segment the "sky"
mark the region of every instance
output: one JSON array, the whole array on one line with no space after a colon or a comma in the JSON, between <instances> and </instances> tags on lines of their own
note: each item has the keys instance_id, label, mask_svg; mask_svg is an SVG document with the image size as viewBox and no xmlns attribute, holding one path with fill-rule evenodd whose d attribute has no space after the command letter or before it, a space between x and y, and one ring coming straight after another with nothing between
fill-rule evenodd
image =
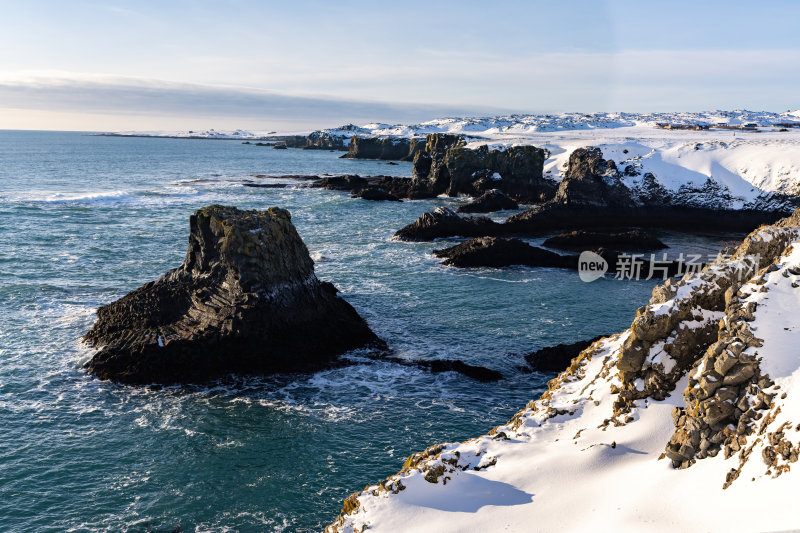
<instances>
[{"instance_id":1,"label":"sky","mask_svg":"<svg viewBox=\"0 0 800 533\"><path fill-rule=\"evenodd\" d=\"M91 131L223 129L302 131L348 123L410 123L446 116L608 111L695 111L713 109L787 110L800 108L800 40L795 36L800 4L794 0L658 2L624 0L516 1L320 1L188 0L132 1L74 0L70 1L0 0L0 129L54 129Z\"/></svg>"}]
</instances>

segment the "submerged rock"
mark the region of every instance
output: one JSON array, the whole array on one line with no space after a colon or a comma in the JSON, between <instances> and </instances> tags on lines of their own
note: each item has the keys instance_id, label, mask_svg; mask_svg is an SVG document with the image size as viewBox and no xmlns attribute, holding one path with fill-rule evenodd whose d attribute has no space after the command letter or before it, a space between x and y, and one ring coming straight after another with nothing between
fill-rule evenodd
<instances>
[{"instance_id":1,"label":"submerged rock","mask_svg":"<svg viewBox=\"0 0 800 533\"><path fill-rule=\"evenodd\" d=\"M458 213L485 213L503 210L511 210L519 208L518 203L507 196L501 191L497 189L491 189L478 198L469 203L459 207L457 210Z\"/></svg>"},{"instance_id":2,"label":"submerged rock","mask_svg":"<svg viewBox=\"0 0 800 533\"><path fill-rule=\"evenodd\" d=\"M352 349L368 346L383 348L384 344L350 305L338 296L333 284L317 280L308 250L293 226L289 212L275 207L261 211L214 205L196 211L190 218L189 249L182 265L114 302L98 309L96 323L83 339L99 349L86 366L99 378L129 383L169 383L198 382L232 373L267 374L284 371L312 371L331 365L340 354Z\"/></svg>"},{"instance_id":3,"label":"submerged rock","mask_svg":"<svg viewBox=\"0 0 800 533\"><path fill-rule=\"evenodd\" d=\"M650 234L640 230L632 230L618 233L598 232L583 230L577 230L572 232L559 234L544 241L543 245L547 247L566 250L589 250L598 247L614 248L620 250L634 250L638 251L663 249L667 247L664 243Z\"/></svg>"}]
</instances>

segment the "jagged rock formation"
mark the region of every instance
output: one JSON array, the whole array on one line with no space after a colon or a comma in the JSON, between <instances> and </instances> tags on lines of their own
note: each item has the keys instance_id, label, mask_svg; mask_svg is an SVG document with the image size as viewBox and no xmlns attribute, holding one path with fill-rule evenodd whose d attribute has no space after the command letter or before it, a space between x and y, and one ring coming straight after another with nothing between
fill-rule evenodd
<instances>
[{"instance_id":1,"label":"jagged rock formation","mask_svg":"<svg viewBox=\"0 0 800 533\"><path fill-rule=\"evenodd\" d=\"M599 336L591 339L579 341L567 344L558 344L554 346L542 348L536 351L528 353L524 357L526 361L532 369L542 372L561 372L569 367L573 359L577 357L581 352L605 336Z\"/></svg>"},{"instance_id":2,"label":"jagged rock formation","mask_svg":"<svg viewBox=\"0 0 800 533\"><path fill-rule=\"evenodd\" d=\"M408 458L400 472L347 498L341 515L326 532L355 531L367 525L376 532L401 527L409 531L420 525L414 518L424 515L424 526L453 531L469 527L486 528L502 519L510 530L520 530L555 516L548 524L579 530L596 516L570 515L576 500L614 509L613 525L630 526L632 517L647 516L648 521L688 529L787 529L795 519L785 513L798 487L798 473L786 476L800 456L800 409L796 407L800 369L796 352L798 339L796 309L800 293L800 209L790 217L752 232L736 250L727 252L698 272L656 287L649 304L639 309L629 330L593 343L574 358L568 368L548 384L548 390L502 425L466 442L437 444ZM487 496L476 496L475 488L493 486L514 497L512 514ZM606 496L604 488L635 479L647 480L621 502L617 493ZM462 502L464 497L480 499L470 510L468 522L456 518L457 505L443 507L440 502ZM661 461L669 461L679 472L665 470ZM724 491L743 477L736 491ZM747 509L745 513L730 513L730 508ZM691 465L705 462L703 469Z\"/></svg>"},{"instance_id":3,"label":"jagged rock formation","mask_svg":"<svg viewBox=\"0 0 800 533\"><path fill-rule=\"evenodd\" d=\"M407 138L397 137L368 137L352 136L348 146L348 152L342 156L342 158L363 159L389 160L411 160L414 154L411 153L411 140Z\"/></svg>"},{"instance_id":4,"label":"jagged rock formation","mask_svg":"<svg viewBox=\"0 0 800 533\"><path fill-rule=\"evenodd\" d=\"M441 207L430 212L424 213L413 223L406 226L395 233L395 238L406 241L423 241L432 240L440 236L460 236L467 237L492 235L499 225L487 217L461 217L452 210L445 207Z\"/></svg>"},{"instance_id":5,"label":"jagged rock formation","mask_svg":"<svg viewBox=\"0 0 800 533\"><path fill-rule=\"evenodd\" d=\"M442 264L460 267L503 267L515 265L538 267L548 267L577 268L577 258L573 256L564 256L534 246L515 238L507 239L491 237L481 237L444 249L435 250L431 253L436 257L447 259Z\"/></svg>"},{"instance_id":6,"label":"jagged rock formation","mask_svg":"<svg viewBox=\"0 0 800 533\"><path fill-rule=\"evenodd\" d=\"M580 148L570 155L567 174L558 187L554 199L512 216L500 224L489 224L481 226L487 233L458 233L462 229L451 220L442 220L438 227L435 220L427 229L425 238L419 237L413 240L424 240L462 235L471 236L535 236L554 231L589 230L608 230L637 227L695 232L701 227L703 231L748 232L760 224L775 222L783 213L774 210L710 208L701 206L671 205L669 196L652 176L645 176L638 188L630 189L623 184L614 162L603 160L601 150L594 148ZM412 198L417 195L421 184L430 188L424 190L445 191L450 182L445 156L462 147L463 140L455 136L437 136L429 140L429 150L434 150L433 155L428 151L418 157L409 193ZM411 231L413 224L400 230L405 234ZM425 179L419 178L430 167ZM423 166L418 172L417 163Z\"/></svg>"},{"instance_id":7,"label":"jagged rock formation","mask_svg":"<svg viewBox=\"0 0 800 533\"><path fill-rule=\"evenodd\" d=\"M657 250L667 248L665 244L650 234L640 230L632 230L620 233L596 232L584 230L577 230L572 232L560 234L549 238L544 241L543 245L547 247L565 250L589 250L599 247L611 248L619 250L642 251Z\"/></svg>"},{"instance_id":8,"label":"jagged rock formation","mask_svg":"<svg viewBox=\"0 0 800 533\"><path fill-rule=\"evenodd\" d=\"M155 281L148 283L117 301L98 309L96 322L84 339L99 350L86 366L97 377L128 383L153 383L196 382L232 373L267 374L283 371L303 371L316 370L331 365L339 355L351 349L368 346L386 347L351 306L338 296L335 286L316 278L308 250L294 228L288 211L277 208L260 211L241 211L234 207L214 205L196 211L190 218L189 248L183 264Z\"/></svg>"},{"instance_id":9,"label":"jagged rock formation","mask_svg":"<svg viewBox=\"0 0 800 533\"><path fill-rule=\"evenodd\" d=\"M458 213L485 213L503 210L512 210L520 208L518 203L504 194L503 192L497 189L491 189L478 198L467 204L461 206L455 211Z\"/></svg>"},{"instance_id":10,"label":"jagged rock formation","mask_svg":"<svg viewBox=\"0 0 800 533\"><path fill-rule=\"evenodd\" d=\"M554 202L566 205L577 205L615 207L627 207L634 206L630 191L622 182L620 174L613 161L604 160L600 148L578 148L570 154L568 165L568 170L561 182L555 195Z\"/></svg>"},{"instance_id":11,"label":"jagged rock formation","mask_svg":"<svg viewBox=\"0 0 800 533\"><path fill-rule=\"evenodd\" d=\"M779 259L800 234L800 212L751 236L734 253L734 259L758 258L758 262L751 265L748 274L759 271L749 282L742 284L744 277L735 264L716 269L717 283L726 287L722 295L719 290L714 293L724 314L719 324L717 337L695 364L684 395L686 407L676 408L673 414L676 430L665 451L676 467L688 467L698 459L716 455L720 450L724 450L726 458L740 451L740 468L732 469L726 481L726 487L738 477L742 464L748 460L754 444L746 438L758 430L760 434L778 413L770 411L776 391L770 389L774 384L770 376L761 370L758 350L765 342L751 326L759 304L751 296L768 290L766 285L770 274L779 272L783 278L792 278L790 287L798 287L799 268L780 265ZM773 455L767 463L773 466L778 455L788 462L797 461L798 449L783 441L782 435L772 434L769 439Z\"/></svg>"},{"instance_id":12,"label":"jagged rock formation","mask_svg":"<svg viewBox=\"0 0 800 533\"><path fill-rule=\"evenodd\" d=\"M553 196L556 184L543 177L543 165L546 155L545 150L531 146L515 146L502 150L491 150L485 145L473 150L466 147L464 137L445 134L428 134L425 149L414 156L413 181L410 193L414 198L434 197L443 193L453 197L462 194L478 196L491 189L499 189L514 198L532 201L543 201Z\"/></svg>"}]
</instances>

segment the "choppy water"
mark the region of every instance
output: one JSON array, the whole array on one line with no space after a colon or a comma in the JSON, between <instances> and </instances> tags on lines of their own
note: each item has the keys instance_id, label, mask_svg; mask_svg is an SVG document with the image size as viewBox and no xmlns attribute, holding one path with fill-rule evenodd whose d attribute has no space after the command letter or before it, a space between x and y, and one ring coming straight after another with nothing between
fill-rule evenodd
<instances>
[{"instance_id":1,"label":"choppy water","mask_svg":"<svg viewBox=\"0 0 800 533\"><path fill-rule=\"evenodd\" d=\"M392 232L436 205L451 205L455 200L376 203L351 199L343 193L315 190L246 188L239 184L251 174L343 173L410 175L410 165L337 159L338 153L263 148L225 141L92 137L76 133L0 132L0 531L183 530L316 531L336 517L343 497L398 470L406 456L433 443L473 437L500 423L541 392L549 376L520 372L521 354L536 348L622 330L629 325L633 311L647 300L653 282L580 282L575 273L549 269L459 270L440 266L427 252L442 244L390 242ZM78 341L94 320L94 310L180 264L186 249L189 213L213 202L260 209L275 205L287 208L315 259L318 277L333 282L399 356L411 358L455 358L501 370L508 378L485 385L455 374L432 374L390 364L361 365L312 375L230 380L206 386L146 390L97 381L84 373L81 366L91 355ZM718 240L664 235L680 249L707 251L719 246Z\"/></svg>"}]
</instances>

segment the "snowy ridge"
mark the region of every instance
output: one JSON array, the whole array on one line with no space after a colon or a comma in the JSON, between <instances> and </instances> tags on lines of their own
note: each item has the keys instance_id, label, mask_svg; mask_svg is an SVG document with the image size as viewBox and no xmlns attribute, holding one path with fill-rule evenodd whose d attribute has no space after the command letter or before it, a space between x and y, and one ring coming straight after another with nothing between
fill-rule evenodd
<instances>
[{"instance_id":1,"label":"snowy ridge","mask_svg":"<svg viewBox=\"0 0 800 533\"><path fill-rule=\"evenodd\" d=\"M747 531L784 530L798 527L794 504L800 484L800 472L791 469L800 449L800 409L796 398L800 393L800 328L795 315L800 302L800 214L798 210L791 218L752 233L732 257L721 257L698 275L656 288L650 305L640 309L630 330L601 340L580 354L566 371L550 382L547 392L515 415L509 422L467 442L439 444L409 458L401 472L346 499L341 518L327 528L328 532L564 531L612 530L631 531ZM751 424L738 432L732 425L722 429L735 438L737 454L712 452L677 470L664 451L677 426L676 416L692 389L690 383L714 357L713 345L707 346L704 332L727 329L729 319L718 310L733 305L754 310L744 327L758 337L746 351L760 363L759 397L745 396L740 405L757 413ZM746 270L745 254L761 254L756 263L757 273L740 285L730 285L733 275ZM630 363L632 341L639 337L652 342L637 364ZM698 344L687 347L688 338Z\"/></svg>"},{"instance_id":2,"label":"snowy ridge","mask_svg":"<svg viewBox=\"0 0 800 533\"><path fill-rule=\"evenodd\" d=\"M540 115L525 115L519 114L495 117L442 118L413 125L394 125L375 123L363 126L374 135L418 136L433 133L447 133L493 137L499 135L521 135L538 132L560 132L581 129L605 129L638 126L654 126L658 124L715 126L723 124L729 126L741 126L747 124L757 124L761 126L772 126L776 124L793 123L800 125L800 111L779 113L760 111L737 110L733 111L639 113L567 113Z\"/></svg>"}]
</instances>

